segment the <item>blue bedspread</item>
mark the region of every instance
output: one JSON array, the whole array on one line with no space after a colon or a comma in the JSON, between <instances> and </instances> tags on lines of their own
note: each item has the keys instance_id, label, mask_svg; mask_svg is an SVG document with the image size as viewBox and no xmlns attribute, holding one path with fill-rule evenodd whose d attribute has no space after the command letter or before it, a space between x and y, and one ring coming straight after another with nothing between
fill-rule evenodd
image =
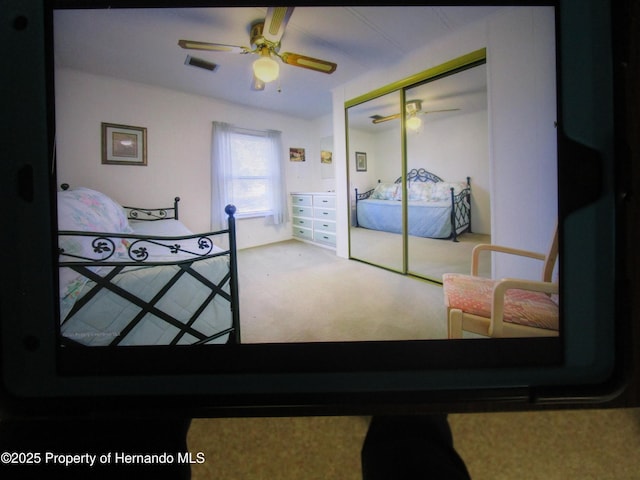
<instances>
[{"instance_id":1,"label":"blue bedspread","mask_svg":"<svg viewBox=\"0 0 640 480\"><path fill-rule=\"evenodd\" d=\"M408 201L408 223L409 235L431 238L448 238L452 235L451 226L451 201L429 202L416 202ZM390 200L366 199L357 202L357 220L360 227L397 233L402 233L402 205L400 201Z\"/></svg>"}]
</instances>

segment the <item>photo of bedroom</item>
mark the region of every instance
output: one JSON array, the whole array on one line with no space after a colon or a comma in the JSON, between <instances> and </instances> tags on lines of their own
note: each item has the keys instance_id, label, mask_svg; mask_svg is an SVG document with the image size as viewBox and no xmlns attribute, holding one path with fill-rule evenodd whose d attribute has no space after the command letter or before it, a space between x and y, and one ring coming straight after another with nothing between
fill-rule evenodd
<instances>
[{"instance_id":1,"label":"photo of bedroom","mask_svg":"<svg viewBox=\"0 0 640 480\"><path fill-rule=\"evenodd\" d=\"M544 260L557 220L557 169L554 12L552 7L346 7L263 8L62 9L54 11L53 30L56 147L55 172L58 198L61 334L66 345L134 345L444 340L453 336L452 319L464 329L463 338L485 338L495 334L510 336L558 335L558 317L556 268ZM512 277L544 284L527 298L541 300L546 320L513 330L465 316L442 286L446 274L471 274L473 267L484 278ZM111 147L109 161L102 160L106 124L144 132L144 159L130 161ZM473 247L490 243L540 253L523 259L484 252L472 267ZM262 80L257 60L269 60L277 78ZM264 28L281 17L275 33ZM506 312L504 324L519 323Z\"/></svg>"}]
</instances>

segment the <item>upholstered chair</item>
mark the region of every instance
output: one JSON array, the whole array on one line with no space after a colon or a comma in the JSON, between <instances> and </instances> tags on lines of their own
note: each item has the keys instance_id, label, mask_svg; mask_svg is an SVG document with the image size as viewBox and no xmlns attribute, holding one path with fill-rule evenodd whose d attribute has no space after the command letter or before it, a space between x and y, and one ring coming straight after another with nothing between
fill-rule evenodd
<instances>
[{"instance_id":1,"label":"upholstered chair","mask_svg":"<svg viewBox=\"0 0 640 480\"><path fill-rule=\"evenodd\" d=\"M462 332L467 331L490 337L516 337L557 336L559 329L559 294L557 278L551 281L558 253L558 232L556 226L549 250L546 254L490 244L482 244L475 247L472 253L471 275L448 273L443 275L444 302L447 309L449 338L462 338ZM538 281L510 278L496 280L478 276L479 257L482 252L495 252L501 254L532 258L541 261L541 277Z\"/></svg>"}]
</instances>

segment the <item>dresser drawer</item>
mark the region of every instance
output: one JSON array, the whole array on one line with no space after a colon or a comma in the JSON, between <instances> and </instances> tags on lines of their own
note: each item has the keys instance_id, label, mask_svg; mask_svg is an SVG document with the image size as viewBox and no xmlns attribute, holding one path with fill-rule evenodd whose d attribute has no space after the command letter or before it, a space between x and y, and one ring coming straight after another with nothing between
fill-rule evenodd
<instances>
[{"instance_id":1,"label":"dresser drawer","mask_svg":"<svg viewBox=\"0 0 640 480\"><path fill-rule=\"evenodd\" d=\"M318 231L314 231L313 238L314 241L334 246L336 245L336 238L335 234L331 233L322 232Z\"/></svg>"},{"instance_id":2,"label":"dresser drawer","mask_svg":"<svg viewBox=\"0 0 640 480\"><path fill-rule=\"evenodd\" d=\"M313 224L313 220L311 218L293 217L293 223L294 227L312 228Z\"/></svg>"},{"instance_id":3,"label":"dresser drawer","mask_svg":"<svg viewBox=\"0 0 640 480\"><path fill-rule=\"evenodd\" d=\"M293 195L292 196L292 204L295 208L296 205L305 206L312 206L312 195L303 195L295 194Z\"/></svg>"},{"instance_id":4,"label":"dresser drawer","mask_svg":"<svg viewBox=\"0 0 640 480\"><path fill-rule=\"evenodd\" d=\"M308 240L313 240L313 233L312 229L308 228L298 227L300 226L294 226L293 229L293 235L296 237Z\"/></svg>"},{"instance_id":5,"label":"dresser drawer","mask_svg":"<svg viewBox=\"0 0 640 480\"><path fill-rule=\"evenodd\" d=\"M313 201L314 207L335 208L335 196L323 195L315 195Z\"/></svg>"},{"instance_id":6,"label":"dresser drawer","mask_svg":"<svg viewBox=\"0 0 640 480\"><path fill-rule=\"evenodd\" d=\"M334 233L336 232L336 223L332 221L324 220L320 219L316 219L314 222L314 230L319 231Z\"/></svg>"},{"instance_id":7,"label":"dresser drawer","mask_svg":"<svg viewBox=\"0 0 640 480\"><path fill-rule=\"evenodd\" d=\"M295 205L292 207L292 211L294 218L295 216L302 217L309 217L309 218L313 217L313 208L310 206L301 206Z\"/></svg>"},{"instance_id":8,"label":"dresser drawer","mask_svg":"<svg viewBox=\"0 0 640 480\"><path fill-rule=\"evenodd\" d=\"M314 208L314 218L319 219L323 219L328 220L335 221L336 215L335 209Z\"/></svg>"}]
</instances>

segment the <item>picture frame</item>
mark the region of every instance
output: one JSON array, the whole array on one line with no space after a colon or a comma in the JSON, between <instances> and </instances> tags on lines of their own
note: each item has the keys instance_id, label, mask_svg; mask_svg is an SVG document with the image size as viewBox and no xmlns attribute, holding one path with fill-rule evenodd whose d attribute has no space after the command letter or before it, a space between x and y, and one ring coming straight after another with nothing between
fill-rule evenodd
<instances>
[{"instance_id":1,"label":"picture frame","mask_svg":"<svg viewBox=\"0 0 640 480\"><path fill-rule=\"evenodd\" d=\"M108 123L101 123L102 137L102 164L121 165L128 165L147 166L147 128L141 127Z\"/></svg>"},{"instance_id":2,"label":"picture frame","mask_svg":"<svg viewBox=\"0 0 640 480\"><path fill-rule=\"evenodd\" d=\"M332 164L332 152L327 150L321 150L321 152L320 159L322 164Z\"/></svg>"},{"instance_id":3,"label":"picture frame","mask_svg":"<svg viewBox=\"0 0 640 480\"><path fill-rule=\"evenodd\" d=\"M355 155L356 167L356 171L362 172L366 172L367 170L367 154L364 152L356 152Z\"/></svg>"},{"instance_id":4,"label":"picture frame","mask_svg":"<svg viewBox=\"0 0 640 480\"><path fill-rule=\"evenodd\" d=\"M289 157L290 161L295 162L305 162L306 160L306 156L305 149L303 148L295 148L291 147L289 151Z\"/></svg>"}]
</instances>

